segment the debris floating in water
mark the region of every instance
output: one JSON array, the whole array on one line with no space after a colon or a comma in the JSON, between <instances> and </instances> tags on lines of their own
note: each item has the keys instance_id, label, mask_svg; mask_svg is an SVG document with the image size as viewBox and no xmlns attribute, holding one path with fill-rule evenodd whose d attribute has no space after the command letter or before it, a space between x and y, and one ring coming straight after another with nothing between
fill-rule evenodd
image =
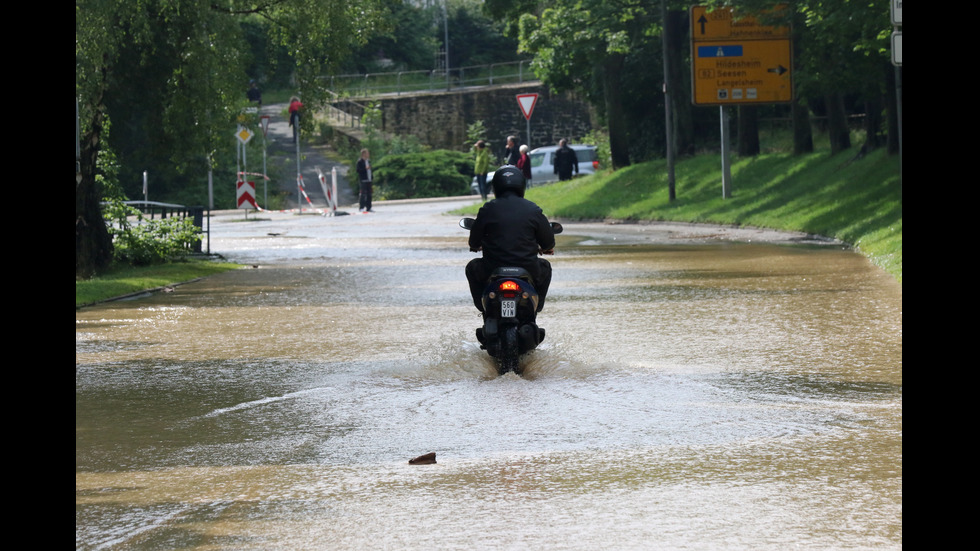
<instances>
[{"instance_id":1,"label":"debris floating in water","mask_svg":"<svg viewBox=\"0 0 980 551\"><path fill-rule=\"evenodd\" d=\"M436 464L436 452L431 452L424 455L411 459L408 463L412 465L421 465Z\"/></svg>"}]
</instances>

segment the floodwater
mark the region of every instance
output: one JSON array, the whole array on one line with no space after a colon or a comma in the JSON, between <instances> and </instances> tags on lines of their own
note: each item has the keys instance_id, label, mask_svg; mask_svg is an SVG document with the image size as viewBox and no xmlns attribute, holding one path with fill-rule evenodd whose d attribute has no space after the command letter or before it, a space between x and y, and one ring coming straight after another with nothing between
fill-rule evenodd
<instances>
[{"instance_id":1,"label":"floodwater","mask_svg":"<svg viewBox=\"0 0 980 551\"><path fill-rule=\"evenodd\" d=\"M282 213L225 214L212 218L211 250L249 267L137 299L76 310L76 549L253 549L900 549L902 545L902 288L863 257L840 246L789 236L699 226L567 224L554 257L554 284L540 321L547 339L527 360L526 376L498 376L473 335L479 321L465 286L466 234L446 212L459 203L377 204L375 214L328 217ZM435 451L435 465L408 465L409 458Z\"/></svg>"}]
</instances>

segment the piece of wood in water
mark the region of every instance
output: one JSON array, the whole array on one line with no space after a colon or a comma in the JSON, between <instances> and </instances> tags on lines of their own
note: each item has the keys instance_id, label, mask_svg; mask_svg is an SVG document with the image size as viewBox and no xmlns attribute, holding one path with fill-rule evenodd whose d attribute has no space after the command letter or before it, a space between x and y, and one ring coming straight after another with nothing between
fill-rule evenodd
<instances>
[{"instance_id":1,"label":"piece of wood in water","mask_svg":"<svg viewBox=\"0 0 980 551\"><path fill-rule=\"evenodd\" d=\"M436 452L431 452L418 457L413 459L409 460L409 464L414 465L419 465L436 464Z\"/></svg>"}]
</instances>

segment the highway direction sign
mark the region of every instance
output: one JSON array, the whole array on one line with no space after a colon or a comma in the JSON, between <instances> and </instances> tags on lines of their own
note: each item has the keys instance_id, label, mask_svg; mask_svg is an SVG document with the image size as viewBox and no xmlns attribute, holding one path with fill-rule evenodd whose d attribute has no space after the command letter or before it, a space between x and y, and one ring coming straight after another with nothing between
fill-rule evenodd
<instances>
[{"instance_id":1,"label":"highway direction sign","mask_svg":"<svg viewBox=\"0 0 980 551\"><path fill-rule=\"evenodd\" d=\"M715 105L777 103L793 101L792 73L792 47L789 27L762 25L754 16L741 16L737 18L730 8L718 8L711 10L704 6L691 7L692 64L692 100L695 105Z\"/></svg>"}]
</instances>

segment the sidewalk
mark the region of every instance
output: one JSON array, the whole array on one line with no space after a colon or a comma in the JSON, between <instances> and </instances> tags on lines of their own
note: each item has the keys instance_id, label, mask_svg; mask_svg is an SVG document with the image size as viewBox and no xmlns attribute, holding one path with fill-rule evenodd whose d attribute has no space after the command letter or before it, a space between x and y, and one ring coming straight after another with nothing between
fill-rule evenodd
<instances>
[{"instance_id":1,"label":"sidewalk","mask_svg":"<svg viewBox=\"0 0 980 551\"><path fill-rule=\"evenodd\" d=\"M331 170L337 168L337 196L338 210L345 209L356 203L356 198L350 188L347 177L348 166L328 158L329 146L311 144L301 140L299 151L300 158L299 162L300 172L303 178L304 190L310 202L299 193L296 180L297 164L297 149L293 141L292 130L285 115L287 103L263 105L260 109L260 115L266 115L270 117L267 139L267 169L269 174L289 175L277 181L269 180L269 193L285 193L287 207L304 209L325 208L328 202L318 179L317 169L327 176L328 185L331 180ZM261 186L257 183L256 193L261 202L263 196ZM313 116L307 115L303 122L313 125Z\"/></svg>"}]
</instances>

